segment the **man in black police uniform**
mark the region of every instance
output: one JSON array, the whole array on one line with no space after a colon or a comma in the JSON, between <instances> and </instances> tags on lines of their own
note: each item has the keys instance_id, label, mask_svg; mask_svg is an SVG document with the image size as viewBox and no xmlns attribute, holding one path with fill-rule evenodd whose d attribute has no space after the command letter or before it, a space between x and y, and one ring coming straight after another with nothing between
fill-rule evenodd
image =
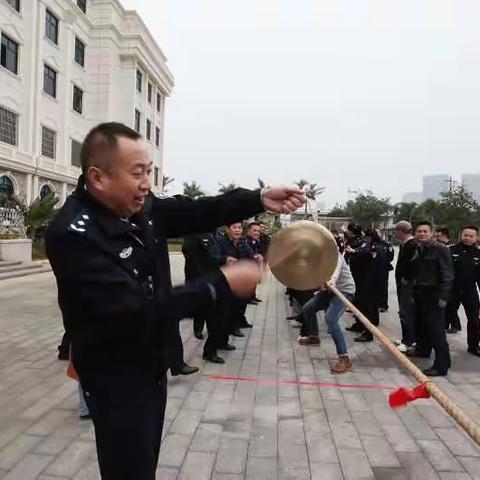
<instances>
[{"instance_id":1,"label":"man in black police uniform","mask_svg":"<svg viewBox=\"0 0 480 480\"><path fill-rule=\"evenodd\" d=\"M467 332L468 352L476 356L480 356L479 341L480 343L480 329L479 320L480 306L477 285L480 286L480 248L476 245L478 236L478 228L472 225L464 227L461 234L461 240L457 245L450 247L454 269L454 280L446 312L446 328L449 328L448 333L455 333L461 330L460 320L458 314L458 309L462 303L467 317Z\"/></svg>"},{"instance_id":2,"label":"man in black police uniform","mask_svg":"<svg viewBox=\"0 0 480 480\"><path fill-rule=\"evenodd\" d=\"M208 232L204 233L196 234L186 236L183 240L182 247L182 251L185 260L184 271L186 282L191 282L215 270L217 267L210 256L209 251L215 240L217 232ZM209 314L208 309L199 312L193 316L193 324L194 336L201 341L204 337L203 332Z\"/></svg>"},{"instance_id":3,"label":"man in black police uniform","mask_svg":"<svg viewBox=\"0 0 480 480\"><path fill-rule=\"evenodd\" d=\"M374 326L379 326L379 310L378 293L381 282L381 274L384 267L383 253L382 249L377 243L373 241L374 231L367 230L361 244L353 244L357 247L348 246L345 251L349 254L349 265L356 285L355 305L371 322ZM355 338L355 342L369 342L373 341L373 335L361 324L361 335Z\"/></svg>"},{"instance_id":4,"label":"man in black police uniform","mask_svg":"<svg viewBox=\"0 0 480 480\"><path fill-rule=\"evenodd\" d=\"M259 263L263 263L263 255L259 252L262 252L264 248L261 238L261 228L260 223L255 222L251 222L248 226L247 233L245 240L248 245L256 256L254 257ZM251 299L247 303L255 305L262 302L255 292Z\"/></svg>"},{"instance_id":5,"label":"man in black police uniform","mask_svg":"<svg viewBox=\"0 0 480 480\"><path fill-rule=\"evenodd\" d=\"M394 251L393 247L389 242L382 238L379 230L375 229L373 232L373 240L382 250L384 263L384 267L381 272L382 280L380 284L379 297L379 307L381 312L386 312L389 308L389 274L394 269L392 263L394 259Z\"/></svg>"},{"instance_id":6,"label":"man in black police uniform","mask_svg":"<svg viewBox=\"0 0 480 480\"><path fill-rule=\"evenodd\" d=\"M166 400L166 371L169 367L168 343L181 318L192 316L199 308L225 304L233 295L248 297L261 277L260 269L252 263L239 263L179 288L171 289L168 255L166 239L213 228L220 224L254 215L264 208L276 211L293 211L305 201L298 189L273 188L255 192L240 189L221 196L194 201L181 197L160 200L150 193L151 163L146 145L136 132L121 124L110 123L97 126L87 135L81 150L82 175L76 191L68 199L49 227L46 237L47 253L57 279L59 304L62 311L65 329L72 342L72 360L78 373L95 429L98 456L102 478L109 480L154 480L158 458Z\"/></svg>"},{"instance_id":7,"label":"man in black police uniform","mask_svg":"<svg viewBox=\"0 0 480 480\"><path fill-rule=\"evenodd\" d=\"M453 270L451 256L448 248L440 243L433 240L433 228L431 222L420 222L416 228L416 240L415 251L410 260L411 277L413 284L414 312L416 335L416 348L407 351L407 355L413 357L429 358L433 347L436 356L432 367L423 371L427 376L443 376L447 374L451 364L450 353L445 331L445 309L453 279Z\"/></svg>"},{"instance_id":8,"label":"man in black police uniform","mask_svg":"<svg viewBox=\"0 0 480 480\"><path fill-rule=\"evenodd\" d=\"M242 225L239 221L226 225L226 230L225 235L219 236L213 246L211 253L212 257L218 266L232 265L241 260L250 260L254 263L258 263L258 256L256 255L242 236ZM247 300L235 298L230 302L227 322L225 326L224 337L221 348L228 347L228 337L230 334L236 337L245 337L239 328L252 328L252 325L247 322L245 315Z\"/></svg>"}]
</instances>

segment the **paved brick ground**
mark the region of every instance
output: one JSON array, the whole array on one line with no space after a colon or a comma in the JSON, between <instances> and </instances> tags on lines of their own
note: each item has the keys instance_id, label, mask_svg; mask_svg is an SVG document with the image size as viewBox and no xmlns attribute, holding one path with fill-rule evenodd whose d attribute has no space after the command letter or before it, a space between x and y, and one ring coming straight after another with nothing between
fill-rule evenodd
<instances>
[{"instance_id":1,"label":"paved brick ground","mask_svg":"<svg viewBox=\"0 0 480 480\"><path fill-rule=\"evenodd\" d=\"M283 289L270 278L258 291L264 302L256 307L249 307L248 315L254 326L245 339L236 339L237 351L228 353L226 365L204 365L201 359L201 343L192 336L190 320L181 323L186 353L190 363L203 366L199 375L170 380L165 430L158 471L158 479L227 480L313 479L320 480L392 479L449 480L480 479L480 451L432 400L422 400L402 411L389 410L386 391L355 388L324 388L284 383L289 380L348 384L413 385L412 380L377 343L353 345L353 335L347 334L355 367L349 375L334 377L329 374L329 360L335 356L333 344L323 327L321 348L298 347L295 341L297 333L285 320L287 307ZM62 332L56 300L55 284L51 273L0 282L0 479L5 480L87 480L98 479L92 425L77 418L77 384L65 377L65 363L56 360L55 349ZM439 385L474 419L480 419L480 361L465 354L466 339L463 333L450 339L453 353L453 368L447 379L438 380ZM391 313L382 317L382 329L396 339L399 331L393 300ZM212 375L251 377L259 381L213 380ZM173 258L174 278L181 281L181 256Z\"/></svg>"}]
</instances>

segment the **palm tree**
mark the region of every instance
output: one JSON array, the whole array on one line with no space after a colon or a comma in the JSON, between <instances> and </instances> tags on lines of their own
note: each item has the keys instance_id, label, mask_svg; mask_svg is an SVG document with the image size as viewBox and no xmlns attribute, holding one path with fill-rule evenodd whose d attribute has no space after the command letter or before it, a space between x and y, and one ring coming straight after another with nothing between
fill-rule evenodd
<instances>
[{"instance_id":1,"label":"palm tree","mask_svg":"<svg viewBox=\"0 0 480 480\"><path fill-rule=\"evenodd\" d=\"M192 199L196 199L205 196L205 194L201 187L196 181L192 181L191 183L185 182L183 184L183 194L188 197Z\"/></svg>"},{"instance_id":2,"label":"palm tree","mask_svg":"<svg viewBox=\"0 0 480 480\"><path fill-rule=\"evenodd\" d=\"M257 179L257 180L259 188L262 189L266 187L266 185L265 181L260 178Z\"/></svg>"},{"instance_id":3,"label":"palm tree","mask_svg":"<svg viewBox=\"0 0 480 480\"><path fill-rule=\"evenodd\" d=\"M318 183L311 183L305 179L301 179L295 183L300 189L304 190L306 195L307 199L312 200L316 200L317 196L321 194L325 191L325 187L321 187L316 184ZM307 215L308 207L308 203L305 203L305 215Z\"/></svg>"},{"instance_id":4,"label":"palm tree","mask_svg":"<svg viewBox=\"0 0 480 480\"><path fill-rule=\"evenodd\" d=\"M168 185L169 185L174 182L175 179L171 177L164 175L162 178L162 189L163 191L167 191L168 189L167 190Z\"/></svg>"},{"instance_id":5,"label":"palm tree","mask_svg":"<svg viewBox=\"0 0 480 480\"><path fill-rule=\"evenodd\" d=\"M219 193L226 193L236 189L240 187L233 181L232 180L229 184L225 184L219 183Z\"/></svg>"}]
</instances>

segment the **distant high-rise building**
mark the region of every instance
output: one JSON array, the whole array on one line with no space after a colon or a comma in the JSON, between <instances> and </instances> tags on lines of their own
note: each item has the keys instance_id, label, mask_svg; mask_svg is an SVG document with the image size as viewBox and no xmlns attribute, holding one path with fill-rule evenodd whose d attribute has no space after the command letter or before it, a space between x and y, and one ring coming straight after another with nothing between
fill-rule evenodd
<instances>
[{"instance_id":1,"label":"distant high-rise building","mask_svg":"<svg viewBox=\"0 0 480 480\"><path fill-rule=\"evenodd\" d=\"M421 203L423 199L423 195L422 192L407 192L409 193L405 193L402 197L402 202L407 203L415 202L416 203Z\"/></svg>"},{"instance_id":2,"label":"distant high-rise building","mask_svg":"<svg viewBox=\"0 0 480 480\"><path fill-rule=\"evenodd\" d=\"M441 192L448 192L450 177L446 174L442 174L438 175L429 175L423 177L423 200L431 199L435 200L439 200L441 197Z\"/></svg>"},{"instance_id":3,"label":"distant high-rise building","mask_svg":"<svg viewBox=\"0 0 480 480\"><path fill-rule=\"evenodd\" d=\"M462 184L463 188L472 194L475 200L480 201L480 173L476 174L462 174Z\"/></svg>"}]
</instances>

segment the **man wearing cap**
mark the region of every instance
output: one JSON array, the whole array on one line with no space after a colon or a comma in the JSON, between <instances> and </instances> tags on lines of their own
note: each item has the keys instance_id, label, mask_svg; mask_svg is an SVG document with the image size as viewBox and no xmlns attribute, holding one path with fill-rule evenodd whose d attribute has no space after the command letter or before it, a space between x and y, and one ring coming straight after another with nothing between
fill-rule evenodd
<instances>
[{"instance_id":1,"label":"man wearing cap","mask_svg":"<svg viewBox=\"0 0 480 480\"><path fill-rule=\"evenodd\" d=\"M412 234L412 225L407 221L400 221L395 226L395 237L400 241L400 250L395 271L395 275L399 308L399 312L402 334L401 340L396 342L399 350L404 353L413 346L415 339L415 332L413 312L413 284L409 270L409 265L415 250L415 239Z\"/></svg>"}]
</instances>

